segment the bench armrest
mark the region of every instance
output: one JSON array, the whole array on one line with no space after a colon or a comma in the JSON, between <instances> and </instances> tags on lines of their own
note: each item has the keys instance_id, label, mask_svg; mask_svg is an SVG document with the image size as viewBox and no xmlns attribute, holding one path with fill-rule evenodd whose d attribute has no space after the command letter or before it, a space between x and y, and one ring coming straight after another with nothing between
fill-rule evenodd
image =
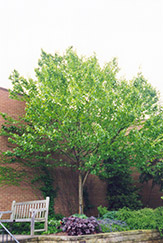
<instances>
[{"instance_id":1,"label":"bench armrest","mask_svg":"<svg viewBox=\"0 0 163 243\"><path fill-rule=\"evenodd\" d=\"M34 231L35 217L37 213L47 211L47 209L45 208L43 209L30 209L31 214L32 212L31 223L31 235L34 235Z\"/></svg>"},{"instance_id":2,"label":"bench armrest","mask_svg":"<svg viewBox=\"0 0 163 243\"><path fill-rule=\"evenodd\" d=\"M4 213L5 214L11 214L13 212L11 211L0 211L0 220Z\"/></svg>"},{"instance_id":3,"label":"bench armrest","mask_svg":"<svg viewBox=\"0 0 163 243\"><path fill-rule=\"evenodd\" d=\"M48 209L30 209L30 212L34 213L43 212L47 210Z\"/></svg>"},{"instance_id":4,"label":"bench armrest","mask_svg":"<svg viewBox=\"0 0 163 243\"><path fill-rule=\"evenodd\" d=\"M30 209L30 211L32 214L32 218L36 218L35 217L37 213L47 211L47 209L43 208L45 209Z\"/></svg>"}]
</instances>

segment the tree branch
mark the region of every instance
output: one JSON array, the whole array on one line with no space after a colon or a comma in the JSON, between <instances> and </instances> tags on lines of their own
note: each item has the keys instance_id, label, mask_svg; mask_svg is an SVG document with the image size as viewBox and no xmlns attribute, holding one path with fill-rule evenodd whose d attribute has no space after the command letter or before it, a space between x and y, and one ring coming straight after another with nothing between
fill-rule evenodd
<instances>
[{"instance_id":1,"label":"tree branch","mask_svg":"<svg viewBox=\"0 0 163 243\"><path fill-rule=\"evenodd\" d=\"M82 184L84 188L84 185L90 172L89 170L88 170L85 175L84 180L83 178L83 183Z\"/></svg>"},{"instance_id":2,"label":"tree branch","mask_svg":"<svg viewBox=\"0 0 163 243\"><path fill-rule=\"evenodd\" d=\"M116 134L111 140L110 144L114 143L114 142L116 138L119 134L120 132L126 128L127 128L127 126L123 126L125 127L120 128Z\"/></svg>"},{"instance_id":3,"label":"tree branch","mask_svg":"<svg viewBox=\"0 0 163 243\"><path fill-rule=\"evenodd\" d=\"M68 158L69 158L71 162L76 163L68 153L66 153L61 149L59 149L62 153L63 154Z\"/></svg>"}]
</instances>

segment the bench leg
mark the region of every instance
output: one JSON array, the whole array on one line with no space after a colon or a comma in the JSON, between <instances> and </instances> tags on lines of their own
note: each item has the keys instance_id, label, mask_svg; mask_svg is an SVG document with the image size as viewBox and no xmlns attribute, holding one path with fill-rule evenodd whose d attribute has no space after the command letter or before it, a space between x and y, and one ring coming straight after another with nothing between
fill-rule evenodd
<instances>
[{"instance_id":1,"label":"bench leg","mask_svg":"<svg viewBox=\"0 0 163 243\"><path fill-rule=\"evenodd\" d=\"M32 217L31 220L31 236L35 235L34 234L35 221L35 217Z\"/></svg>"},{"instance_id":2,"label":"bench leg","mask_svg":"<svg viewBox=\"0 0 163 243\"><path fill-rule=\"evenodd\" d=\"M34 219L31 219L31 234L33 237L34 233L34 229L35 225L34 227L35 223Z\"/></svg>"},{"instance_id":3,"label":"bench leg","mask_svg":"<svg viewBox=\"0 0 163 243\"><path fill-rule=\"evenodd\" d=\"M48 231L48 221L49 220L45 219L44 227L45 231Z\"/></svg>"}]
</instances>

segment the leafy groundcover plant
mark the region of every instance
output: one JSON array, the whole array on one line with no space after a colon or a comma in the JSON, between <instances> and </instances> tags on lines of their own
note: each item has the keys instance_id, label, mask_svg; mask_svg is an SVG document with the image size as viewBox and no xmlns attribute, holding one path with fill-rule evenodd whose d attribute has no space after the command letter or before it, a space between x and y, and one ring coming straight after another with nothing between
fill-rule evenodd
<instances>
[{"instance_id":1,"label":"leafy groundcover plant","mask_svg":"<svg viewBox=\"0 0 163 243\"><path fill-rule=\"evenodd\" d=\"M103 233L108 232L126 231L130 229L129 228L126 223L120 220L115 220L107 218L103 219L98 220L99 224L100 224L101 230Z\"/></svg>"},{"instance_id":2,"label":"leafy groundcover plant","mask_svg":"<svg viewBox=\"0 0 163 243\"><path fill-rule=\"evenodd\" d=\"M92 216L93 217L85 218L81 218L70 216L71 217L63 218L62 222L62 226L61 227L63 231L67 233L67 234L72 236L77 235L92 234L101 232L101 228L99 224L99 223L96 218Z\"/></svg>"},{"instance_id":3,"label":"leafy groundcover plant","mask_svg":"<svg viewBox=\"0 0 163 243\"><path fill-rule=\"evenodd\" d=\"M99 218L98 221L101 227L102 232L112 232L121 231L125 231L129 230L129 228L125 221L119 220L118 221L117 215L118 211L108 211L106 207L99 206L98 209L99 214Z\"/></svg>"},{"instance_id":4,"label":"leafy groundcover plant","mask_svg":"<svg viewBox=\"0 0 163 243\"><path fill-rule=\"evenodd\" d=\"M126 222L130 230L136 229L134 230L143 229L157 229L160 233L162 237L163 235L163 207L159 207L155 209L147 208L146 208L139 210L133 210L133 211L128 208L124 208L119 210L116 215L118 219Z\"/></svg>"},{"instance_id":5,"label":"leafy groundcover plant","mask_svg":"<svg viewBox=\"0 0 163 243\"><path fill-rule=\"evenodd\" d=\"M128 208L119 209L118 211L107 211L106 206L105 208L99 207L98 208L100 218L99 222L101 226L102 230L102 232L121 231L145 229L157 229L160 233L161 236L163 236L163 207L159 207L155 209L147 208L142 209L138 210L132 210Z\"/></svg>"}]
</instances>

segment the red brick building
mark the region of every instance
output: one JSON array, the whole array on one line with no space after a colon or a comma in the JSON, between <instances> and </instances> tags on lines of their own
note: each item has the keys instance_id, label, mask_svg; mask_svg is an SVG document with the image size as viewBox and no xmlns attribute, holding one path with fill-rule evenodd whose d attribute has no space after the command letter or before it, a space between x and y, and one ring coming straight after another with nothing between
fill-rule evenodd
<instances>
[{"instance_id":1,"label":"red brick building","mask_svg":"<svg viewBox=\"0 0 163 243\"><path fill-rule=\"evenodd\" d=\"M57 195L55 202L55 212L60 213L64 215L69 215L78 212L78 189L77 185L78 181L77 174L70 169L56 168L58 169L53 169L54 174L55 188L58 188ZM25 180L21 182L20 186L13 186L6 185L0 186L0 211L6 210L10 210L12 200L20 201L24 201L40 199L42 198L41 192L37 189L32 187L29 180L29 183ZM97 176L89 175L88 179L86 184L88 189L90 204L95 206L87 213L97 215L97 207L100 205L107 206L106 195L106 184L100 180ZM8 90L0 87L0 111L8 114L14 118L17 118L25 113L25 103L20 101L10 99ZM143 184L142 196L143 194L143 203L150 207L155 207L163 205L163 200L159 199L163 194L159 192L158 187L155 187L151 192L151 183ZM7 138L0 136L0 150L4 151L8 149ZM0 115L0 128L4 121ZM137 180L138 174L134 175Z\"/></svg>"}]
</instances>

